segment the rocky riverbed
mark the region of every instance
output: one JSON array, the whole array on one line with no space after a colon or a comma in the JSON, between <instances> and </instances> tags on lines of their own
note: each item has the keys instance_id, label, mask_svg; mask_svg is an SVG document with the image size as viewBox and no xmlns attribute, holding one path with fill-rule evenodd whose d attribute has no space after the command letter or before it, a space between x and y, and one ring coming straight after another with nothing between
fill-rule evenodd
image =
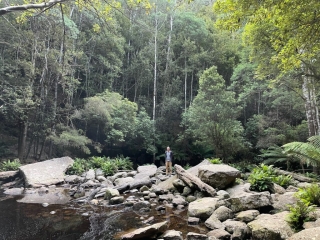
<instances>
[{"instance_id":1,"label":"rocky riverbed","mask_svg":"<svg viewBox=\"0 0 320 240\"><path fill-rule=\"evenodd\" d=\"M198 165L186 171L177 166L177 174L170 177L166 176L164 167L158 168L154 165L140 166L137 171L119 172L113 176L105 177L100 169L90 170L81 176L67 176L63 173L74 163L71 158L66 157L28 165L21 167L17 172L6 172L0 173L1 187L6 195L2 196L0 200L1 212L7 214L16 213L19 208L19 221L11 221L18 223L13 231L10 224L1 232L6 234L3 239L41 239L34 236L29 238L19 235L19 227L25 231L38 232L51 230L52 234L43 239L163 239L168 240L185 239L189 240L200 239L316 239L320 232L320 221L311 222L305 225L305 230L295 234L286 221L288 205L293 204L297 201L294 195L298 188L308 185L309 183L296 182L296 186L290 186L286 189L275 184L275 193L249 191L250 185L240 180L235 181L240 175L239 171L227 165L213 165L205 160ZM19 224L25 220L33 219L37 224ZM38 209L36 214L24 209ZM316 216L320 219L320 210L316 210Z\"/></svg>"}]
</instances>

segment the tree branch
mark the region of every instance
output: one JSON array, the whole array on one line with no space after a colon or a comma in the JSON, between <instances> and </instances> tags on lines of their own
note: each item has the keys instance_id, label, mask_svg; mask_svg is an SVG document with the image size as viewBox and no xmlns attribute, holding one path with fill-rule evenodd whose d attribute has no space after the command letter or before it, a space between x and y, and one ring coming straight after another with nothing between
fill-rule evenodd
<instances>
[{"instance_id":1,"label":"tree branch","mask_svg":"<svg viewBox=\"0 0 320 240\"><path fill-rule=\"evenodd\" d=\"M42 9L49 8L56 4L66 2L70 0L50 0L47 2L45 2L37 4L27 4L16 6L10 6L2 8L0 8L0 16L9 13L17 11L25 11L31 9Z\"/></svg>"}]
</instances>

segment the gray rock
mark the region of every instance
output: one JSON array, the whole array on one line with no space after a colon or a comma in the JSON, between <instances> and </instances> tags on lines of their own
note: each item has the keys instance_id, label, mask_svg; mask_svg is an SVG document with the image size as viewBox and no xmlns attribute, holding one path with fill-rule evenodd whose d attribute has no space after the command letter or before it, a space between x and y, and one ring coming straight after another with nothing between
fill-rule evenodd
<instances>
[{"instance_id":1,"label":"gray rock","mask_svg":"<svg viewBox=\"0 0 320 240\"><path fill-rule=\"evenodd\" d=\"M132 171L127 173L127 177L134 177L137 173L137 171Z\"/></svg>"},{"instance_id":2,"label":"gray rock","mask_svg":"<svg viewBox=\"0 0 320 240\"><path fill-rule=\"evenodd\" d=\"M130 183L130 184L129 188L131 189L135 189L135 188L137 189L145 185L146 186L151 187L152 185L151 179L148 177L146 177L140 178L140 175L138 174L134 177L134 181Z\"/></svg>"},{"instance_id":3,"label":"gray rock","mask_svg":"<svg viewBox=\"0 0 320 240\"><path fill-rule=\"evenodd\" d=\"M135 178L142 178L146 176L149 177L151 177L155 175L157 171L157 169L156 165L147 165L143 166L139 166L137 169L137 175L136 173Z\"/></svg>"},{"instance_id":4,"label":"gray rock","mask_svg":"<svg viewBox=\"0 0 320 240\"><path fill-rule=\"evenodd\" d=\"M216 205L218 200L217 198L205 197L207 198L197 199L197 200L190 203L188 209L188 215L191 217L197 217L203 220L204 220L208 219L216 208Z\"/></svg>"},{"instance_id":5,"label":"gray rock","mask_svg":"<svg viewBox=\"0 0 320 240\"><path fill-rule=\"evenodd\" d=\"M189 196L188 195L186 199L189 203L194 201L198 199L194 196L190 195Z\"/></svg>"},{"instance_id":6,"label":"gray rock","mask_svg":"<svg viewBox=\"0 0 320 240\"><path fill-rule=\"evenodd\" d=\"M101 183L101 187L105 187L110 188L114 187L114 186L111 180L108 179L102 182Z\"/></svg>"},{"instance_id":7,"label":"gray rock","mask_svg":"<svg viewBox=\"0 0 320 240\"><path fill-rule=\"evenodd\" d=\"M166 194L164 195L159 195L159 201L172 201L174 197L174 195L172 194Z\"/></svg>"},{"instance_id":8,"label":"gray rock","mask_svg":"<svg viewBox=\"0 0 320 240\"><path fill-rule=\"evenodd\" d=\"M284 194L286 191L283 187L279 185L274 183L273 186L274 193L280 194Z\"/></svg>"},{"instance_id":9,"label":"gray rock","mask_svg":"<svg viewBox=\"0 0 320 240\"><path fill-rule=\"evenodd\" d=\"M220 189L224 189L229 186L233 184L235 182L236 178L240 178L241 174L242 173L238 170L228 165L220 164L210 164L212 165L204 166L200 166L198 175L201 180L214 188Z\"/></svg>"},{"instance_id":10,"label":"gray rock","mask_svg":"<svg viewBox=\"0 0 320 240\"><path fill-rule=\"evenodd\" d=\"M217 218L215 214L213 214L205 221L205 225L210 229L224 229L225 227L223 223L221 223L221 221Z\"/></svg>"},{"instance_id":11,"label":"gray rock","mask_svg":"<svg viewBox=\"0 0 320 240\"><path fill-rule=\"evenodd\" d=\"M154 192L150 192L152 193L149 193L149 197L152 198L156 198L157 196Z\"/></svg>"},{"instance_id":12,"label":"gray rock","mask_svg":"<svg viewBox=\"0 0 320 240\"><path fill-rule=\"evenodd\" d=\"M26 187L37 187L43 185L51 185L60 183L64 181L65 175L66 170L72 165L74 161L69 157L63 157L61 158L57 158L41 162L39 162L22 166L19 168L21 173L25 180Z\"/></svg>"},{"instance_id":13,"label":"gray rock","mask_svg":"<svg viewBox=\"0 0 320 240\"><path fill-rule=\"evenodd\" d=\"M107 188L105 192L104 199L109 200L114 197L116 197L120 196L120 194L118 190L116 189L111 188Z\"/></svg>"},{"instance_id":14,"label":"gray rock","mask_svg":"<svg viewBox=\"0 0 320 240\"><path fill-rule=\"evenodd\" d=\"M217 208L212 214L216 216L218 220L222 221L222 222L227 220L228 219L232 219L234 214L232 210L224 206L221 206Z\"/></svg>"},{"instance_id":15,"label":"gray rock","mask_svg":"<svg viewBox=\"0 0 320 240\"><path fill-rule=\"evenodd\" d=\"M24 190L24 188L13 188L9 189L6 189L4 192L4 194L11 195L22 195Z\"/></svg>"},{"instance_id":16,"label":"gray rock","mask_svg":"<svg viewBox=\"0 0 320 240\"><path fill-rule=\"evenodd\" d=\"M186 184L180 179L177 179L173 181L173 186L180 192L182 192L184 188L185 186L186 188Z\"/></svg>"},{"instance_id":17,"label":"gray rock","mask_svg":"<svg viewBox=\"0 0 320 240\"><path fill-rule=\"evenodd\" d=\"M24 190L24 194L22 198L17 200L17 202L28 203L36 203L43 204L41 203L56 204L65 204L70 201L70 197L66 189L60 188L55 188L53 189L49 189L49 192L47 192L43 194L39 194L37 189L26 189Z\"/></svg>"},{"instance_id":18,"label":"gray rock","mask_svg":"<svg viewBox=\"0 0 320 240\"><path fill-rule=\"evenodd\" d=\"M228 192L223 190L219 190L217 193L218 198L221 199L228 199L230 196Z\"/></svg>"},{"instance_id":19,"label":"gray rock","mask_svg":"<svg viewBox=\"0 0 320 240\"><path fill-rule=\"evenodd\" d=\"M237 220L247 223L252 221L260 214L258 210L246 210L248 211L243 211L238 213L236 216L236 220Z\"/></svg>"},{"instance_id":20,"label":"gray rock","mask_svg":"<svg viewBox=\"0 0 320 240\"><path fill-rule=\"evenodd\" d=\"M233 235L230 237L233 239L244 239L242 240L248 239L248 237L250 234L250 230L248 226L244 223L239 221L235 221L229 219L222 223L225 225L225 230Z\"/></svg>"},{"instance_id":21,"label":"gray rock","mask_svg":"<svg viewBox=\"0 0 320 240\"><path fill-rule=\"evenodd\" d=\"M0 172L0 181L6 180L10 178L14 178L18 176L19 175L19 171L18 170L16 171L8 171Z\"/></svg>"},{"instance_id":22,"label":"gray rock","mask_svg":"<svg viewBox=\"0 0 320 240\"><path fill-rule=\"evenodd\" d=\"M193 233L195 232L189 232L186 237L187 240L208 240L208 239L207 235L203 234Z\"/></svg>"},{"instance_id":23,"label":"gray rock","mask_svg":"<svg viewBox=\"0 0 320 240\"><path fill-rule=\"evenodd\" d=\"M167 240L183 240L182 233L182 232L174 230L167 230L161 237L162 239Z\"/></svg>"},{"instance_id":24,"label":"gray rock","mask_svg":"<svg viewBox=\"0 0 320 240\"><path fill-rule=\"evenodd\" d=\"M124 235L123 234L121 238L122 240L137 239L150 239L155 236L166 231L167 227L167 221L165 221L142 228L140 228Z\"/></svg>"},{"instance_id":25,"label":"gray rock","mask_svg":"<svg viewBox=\"0 0 320 240\"><path fill-rule=\"evenodd\" d=\"M285 190L288 192L297 192L299 189L296 187L291 185Z\"/></svg>"},{"instance_id":26,"label":"gray rock","mask_svg":"<svg viewBox=\"0 0 320 240\"><path fill-rule=\"evenodd\" d=\"M156 194L159 195L164 194L165 190L160 187L156 185L154 185L150 190Z\"/></svg>"},{"instance_id":27,"label":"gray rock","mask_svg":"<svg viewBox=\"0 0 320 240\"><path fill-rule=\"evenodd\" d=\"M183 196L187 196L191 194L192 193L192 189L189 187L187 186L183 188L183 191L181 195Z\"/></svg>"},{"instance_id":28,"label":"gray rock","mask_svg":"<svg viewBox=\"0 0 320 240\"><path fill-rule=\"evenodd\" d=\"M84 182L84 177L79 176L75 175L67 175L66 177L65 175L64 181L68 183L72 183L77 184L75 183L80 183Z\"/></svg>"},{"instance_id":29,"label":"gray rock","mask_svg":"<svg viewBox=\"0 0 320 240\"><path fill-rule=\"evenodd\" d=\"M198 225L200 221L200 218L192 217L188 217L188 224L191 225Z\"/></svg>"},{"instance_id":30,"label":"gray rock","mask_svg":"<svg viewBox=\"0 0 320 240\"><path fill-rule=\"evenodd\" d=\"M231 238L231 234L226 231L223 229L217 229L213 230L207 233L207 235L209 238L209 240L217 240L215 239L222 240L230 240Z\"/></svg>"},{"instance_id":31,"label":"gray rock","mask_svg":"<svg viewBox=\"0 0 320 240\"><path fill-rule=\"evenodd\" d=\"M118 196L120 197L113 197L109 200L109 204L112 205L120 204L124 202L124 197L122 196Z\"/></svg>"},{"instance_id":32,"label":"gray rock","mask_svg":"<svg viewBox=\"0 0 320 240\"><path fill-rule=\"evenodd\" d=\"M86 182L81 184L81 187L88 188L93 187L97 187L101 186L101 183L100 182L96 182L93 180L89 180Z\"/></svg>"},{"instance_id":33,"label":"gray rock","mask_svg":"<svg viewBox=\"0 0 320 240\"><path fill-rule=\"evenodd\" d=\"M103 176L96 176L96 178L99 182L103 182L108 180Z\"/></svg>"},{"instance_id":34,"label":"gray rock","mask_svg":"<svg viewBox=\"0 0 320 240\"><path fill-rule=\"evenodd\" d=\"M125 184L129 184L134 181L134 178L132 177L125 177L123 178L118 178L114 180L115 187L116 186L120 186Z\"/></svg>"},{"instance_id":35,"label":"gray rock","mask_svg":"<svg viewBox=\"0 0 320 240\"><path fill-rule=\"evenodd\" d=\"M150 190L149 187L148 187L144 185L145 186L142 186L139 190L140 192L149 191Z\"/></svg>"},{"instance_id":36,"label":"gray rock","mask_svg":"<svg viewBox=\"0 0 320 240\"><path fill-rule=\"evenodd\" d=\"M311 183L303 182L299 182L297 185L298 188L306 188L311 186L312 184Z\"/></svg>"},{"instance_id":37,"label":"gray rock","mask_svg":"<svg viewBox=\"0 0 320 240\"><path fill-rule=\"evenodd\" d=\"M117 173L113 175L110 179L110 180L114 182L115 180L119 178L123 178L127 177L127 172L117 172Z\"/></svg>"},{"instance_id":38,"label":"gray rock","mask_svg":"<svg viewBox=\"0 0 320 240\"><path fill-rule=\"evenodd\" d=\"M148 201L139 201L141 202L134 203L133 208L134 211L139 211L141 209L146 208L150 208L151 205L150 204Z\"/></svg>"},{"instance_id":39,"label":"gray rock","mask_svg":"<svg viewBox=\"0 0 320 240\"><path fill-rule=\"evenodd\" d=\"M257 209L261 207L270 206L272 205L271 196L269 192L253 192L249 190L250 184L246 184L242 185L236 185L231 188L227 189L227 191L230 195L230 198L225 200L230 206L231 210L235 212L243 211L253 209Z\"/></svg>"},{"instance_id":40,"label":"gray rock","mask_svg":"<svg viewBox=\"0 0 320 240\"><path fill-rule=\"evenodd\" d=\"M104 177L104 173L102 169L98 168L96 169L95 170L95 177L98 181L98 177Z\"/></svg>"},{"instance_id":41,"label":"gray rock","mask_svg":"<svg viewBox=\"0 0 320 240\"><path fill-rule=\"evenodd\" d=\"M286 192L283 194L275 194L273 197L273 202L272 206L276 209L284 211L285 210L289 210L289 207L297 203L297 199L294 192Z\"/></svg>"},{"instance_id":42,"label":"gray rock","mask_svg":"<svg viewBox=\"0 0 320 240\"><path fill-rule=\"evenodd\" d=\"M267 214L262 214L258 216L257 217L254 221L248 223L248 227L251 229L252 233L252 239L270 239L270 240L274 239L279 240L283 239L287 239L293 235L294 233L287 222L286 219L288 212L284 211L286 212L281 212L273 215Z\"/></svg>"},{"instance_id":43,"label":"gray rock","mask_svg":"<svg viewBox=\"0 0 320 240\"><path fill-rule=\"evenodd\" d=\"M86 181L90 180L94 180L95 178L95 170L93 169L89 169L86 173L85 180L88 180Z\"/></svg>"},{"instance_id":44,"label":"gray rock","mask_svg":"<svg viewBox=\"0 0 320 240\"><path fill-rule=\"evenodd\" d=\"M320 227L316 227L314 228L306 229L294 234L287 239L289 240L316 240L320 239Z\"/></svg>"},{"instance_id":45,"label":"gray rock","mask_svg":"<svg viewBox=\"0 0 320 240\"><path fill-rule=\"evenodd\" d=\"M189 203L184 199L184 197L177 195L179 196L175 196L172 200L173 207L174 206L182 205L185 206Z\"/></svg>"}]
</instances>

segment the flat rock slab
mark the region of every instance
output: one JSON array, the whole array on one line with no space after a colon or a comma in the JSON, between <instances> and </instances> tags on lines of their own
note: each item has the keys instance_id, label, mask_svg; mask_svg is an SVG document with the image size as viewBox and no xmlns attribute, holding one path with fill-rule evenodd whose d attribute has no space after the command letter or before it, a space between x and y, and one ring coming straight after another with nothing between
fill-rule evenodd
<instances>
[{"instance_id":1,"label":"flat rock slab","mask_svg":"<svg viewBox=\"0 0 320 240\"><path fill-rule=\"evenodd\" d=\"M162 222L155 224L142 228L140 228L124 235L120 238L124 240L131 239L149 239L153 237L166 231L167 227L167 221L163 221L165 222Z\"/></svg>"},{"instance_id":2,"label":"flat rock slab","mask_svg":"<svg viewBox=\"0 0 320 240\"><path fill-rule=\"evenodd\" d=\"M72 165L74 161L69 157L64 157L60 158L57 158L41 162L26 165L19 168L25 180L25 187L37 187L45 185L52 185L57 184L64 181L65 175L66 170Z\"/></svg>"},{"instance_id":3,"label":"flat rock slab","mask_svg":"<svg viewBox=\"0 0 320 240\"><path fill-rule=\"evenodd\" d=\"M16 201L18 202L25 203L38 203L43 204L41 203L56 204L66 204L71 199L65 189L55 188L56 189L51 189L47 192L42 192L38 190L40 189L28 189L23 192L23 198L22 198Z\"/></svg>"},{"instance_id":4,"label":"flat rock slab","mask_svg":"<svg viewBox=\"0 0 320 240\"><path fill-rule=\"evenodd\" d=\"M314 228L306 229L292 235L288 240L315 240L320 239L320 227L316 227Z\"/></svg>"},{"instance_id":5,"label":"flat rock slab","mask_svg":"<svg viewBox=\"0 0 320 240\"><path fill-rule=\"evenodd\" d=\"M19 172L20 171L3 171L5 172L0 172L0 180L6 180L10 178L14 178L14 177L18 176Z\"/></svg>"}]
</instances>

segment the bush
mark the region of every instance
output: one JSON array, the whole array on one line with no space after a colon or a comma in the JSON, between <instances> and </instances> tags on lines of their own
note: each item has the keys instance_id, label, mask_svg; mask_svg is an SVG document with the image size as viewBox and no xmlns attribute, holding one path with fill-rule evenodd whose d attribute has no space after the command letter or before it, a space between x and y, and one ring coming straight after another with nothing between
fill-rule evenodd
<instances>
[{"instance_id":1,"label":"bush","mask_svg":"<svg viewBox=\"0 0 320 240\"><path fill-rule=\"evenodd\" d=\"M279 176L274 176L272 180L275 183L285 188L286 188L293 183L292 176L286 175L288 176L284 175L277 175Z\"/></svg>"},{"instance_id":2,"label":"bush","mask_svg":"<svg viewBox=\"0 0 320 240\"><path fill-rule=\"evenodd\" d=\"M215 158L213 159L209 159L209 161L213 164L222 164L223 163L221 159L219 158Z\"/></svg>"},{"instance_id":3,"label":"bush","mask_svg":"<svg viewBox=\"0 0 320 240\"><path fill-rule=\"evenodd\" d=\"M310 186L305 188L298 189L300 190L295 195L302 201L307 204L312 204L318 206L320 206L320 188L318 184L315 183Z\"/></svg>"},{"instance_id":4,"label":"bush","mask_svg":"<svg viewBox=\"0 0 320 240\"><path fill-rule=\"evenodd\" d=\"M118 170L132 170L133 168L133 164L130 160L129 157L118 156L117 158L116 156L116 158L112 160L116 166Z\"/></svg>"},{"instance_id":5,"label":"bush","mask_svg":"<svg viewBox=\"0 0 320 240\"><path fill-rule=\"evenodd\" d=\"M274 172L273 167L272 165L269 166L262 164L260 166L253 169L252 172L248 178L249 183L251 184L250 189L250 190L263 192L261 191L268 191L273 192L273 179L275 176Z\"/></svg>"},{"instance_id":6,"label":"bush","mask_svg":"<svg viewBox=\"0 0 320 240\"><path fill-rule=\"evenodd\" d=\"M104 173L106 176L111 175L112 175L117 172L118 169L117 168L116 164L114 162L110 161L105 161L100 168L101 168Z\"/></svg>"},{"instance_id":7,"label":"bush","mask_svg":"<svg viewBox=\"0 0 320 240\"><path fill-rule=\"evenodd\" d=\"M72 175L80 175L91 168L91 164L90 161L86 160L87 159L76 158L72 166L67 170L67 174Z\"/></svg>"},{"instance_id":8,"label":"bush","mask_svg":"<svg viewBox=\"0 0 320 240\"><path fill-rule=\"evenodd\" d=\"M111 159L104 157L100 157L94 156L89 158L90 164L91 164L93 168L101 168L101 166L107 161Z\"/></svg>"},{"instance_id":9,"label":"bush","mask_svg":"<svg viewBox=\"0 0 320 240\"><path fill-rule=\"evenodd\" d=\"M18 159L14 159L13 161L8 160L1 163L1 165L0 169L3 171L13 171L18 170L18 169L21 165Z\"/></svg>"},{"instance_id":10,"label":"bush","mask_svg":"<svg viewBox=\"0 0 320 240\"><path fill-rule=\"evenodd\" d=\"M296 231L302 230L304 222L314 220L312 216L310 216L315 210L314 206L309 204L302 201L298 201L296 205L292 206L289 208L290 212L286 220L292 228Z\"/></svg>"}]
</instances>

